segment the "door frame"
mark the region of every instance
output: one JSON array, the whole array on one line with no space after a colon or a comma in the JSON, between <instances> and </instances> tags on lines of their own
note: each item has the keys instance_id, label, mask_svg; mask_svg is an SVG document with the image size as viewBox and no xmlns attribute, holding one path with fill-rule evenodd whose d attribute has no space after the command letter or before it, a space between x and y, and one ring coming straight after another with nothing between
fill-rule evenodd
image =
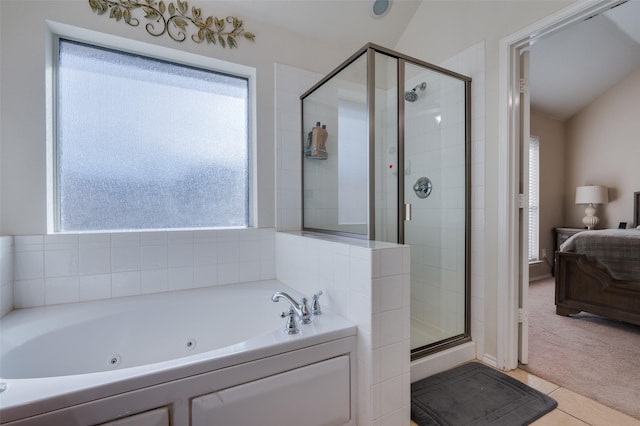
<instances>
[{"instance_id":1,"label":"door frame","mask_svg":"<svg viewBox=\"0 0 640 426\"><path fill-rule=\"evenodd\" d=\"M534 41L560 31L571 25L626 1L623 0L596 1L576 2L565 8L502 39L499 48L499 96L498 219L498 230L507 230L498 234L497 330L497 342L496 367L503 370L515 369L518 365L518 346L519 338L518 323L520 266L522 262L519 255L519 237L520 229L518 220L519 200L519 172L518 143L520 130L518 117L520 110L518 100L520 86L517 63L521 50L526 48Z\"/></svg>"}]
</instances>

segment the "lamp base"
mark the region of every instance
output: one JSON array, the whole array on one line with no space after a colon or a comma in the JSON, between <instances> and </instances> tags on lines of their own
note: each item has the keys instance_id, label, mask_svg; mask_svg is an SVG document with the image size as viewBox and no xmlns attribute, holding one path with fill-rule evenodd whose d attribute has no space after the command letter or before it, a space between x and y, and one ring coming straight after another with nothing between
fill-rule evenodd
<instances>
[{"instance_id":1,"label":"lamp base","mask_svg":"<svg viewBox=\"0 0 640 426\"><path fill-rule=\"evenodd\" d=\"M595 226L599 223L599 219L595 214L596 210L593 204L589 204L585 209L585 215L582 220L583 224L590 230L595 228Z\"/></svg>"}]
</instances>

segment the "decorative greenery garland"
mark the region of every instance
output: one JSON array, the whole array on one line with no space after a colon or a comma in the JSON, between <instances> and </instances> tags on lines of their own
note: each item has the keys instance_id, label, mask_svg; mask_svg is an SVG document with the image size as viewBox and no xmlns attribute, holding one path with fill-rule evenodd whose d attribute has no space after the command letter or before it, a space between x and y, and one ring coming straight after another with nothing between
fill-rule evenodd
<instances>
[{"instance_id":1,"label":"decorative greenery garland","mask_svg":"<svg viewBox=\"0 0 640 426\"><path fill-rule=\"evenodd\" d=\"M212 16L202 17L200 8L192 7L190 11L186 1L177 0L177 7L172 1L166 4L164 0L157 1L153 0L145 0L141 3L137 0L88 0L91 9L99 15L109 12L109 17L114 19L118 22L123 21L129 25L134 27L139 25L140 20L132 15L141 9L145 14L144 18L151 20L144 27L149 34L157 37L167 33L174 41L181 42L187 38L187 28L190 22L199 30L190 37L196 44L205 41L209 44L218 44L224 48L228 45L231 48L237 47L237 38L242 37L251 41L255 41L255 35L244 30L243 21L234 16L228 16L224 19ZM227 23L232 25L231 31L225 29ZM165 18L165 11L169 16Z\"/></svg>"}]
</instances>

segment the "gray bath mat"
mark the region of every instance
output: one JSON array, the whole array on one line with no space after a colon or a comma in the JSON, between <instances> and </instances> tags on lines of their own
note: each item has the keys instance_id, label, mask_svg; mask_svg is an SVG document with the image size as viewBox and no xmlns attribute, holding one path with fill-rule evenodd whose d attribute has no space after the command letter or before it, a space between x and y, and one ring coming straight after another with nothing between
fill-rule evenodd
<instances>
[{"instance_id":1,"label":"gray bath mat","mask_svg":"<svg viewBox=\"0 0 640 426\"><path fill-rule=\"evenodd\" d=\"M555 408L558 404L555 400L505 374L479 363L471 362L411 384L411 417L419 426L436 425L460 426L501 425L508 426L527 425Z\"/></svg>"}]
</instances>

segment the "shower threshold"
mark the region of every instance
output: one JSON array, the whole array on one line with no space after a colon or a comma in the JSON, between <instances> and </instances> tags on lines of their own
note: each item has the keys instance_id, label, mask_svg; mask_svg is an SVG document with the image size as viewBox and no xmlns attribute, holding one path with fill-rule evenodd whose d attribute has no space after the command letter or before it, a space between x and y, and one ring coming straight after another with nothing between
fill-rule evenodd
<instances>
[{"instance_id":1,"label":"shower threshold","mask_svg":"<svg viewBox=\"0 0 640 426\"><path fill-rule=\"evenodd\" d=\"M410 341L411 349L422 347L428 345L447 339L453 334L434 326L412 318L411 321L411 336Z\"/></svg>"}]
</instances>

